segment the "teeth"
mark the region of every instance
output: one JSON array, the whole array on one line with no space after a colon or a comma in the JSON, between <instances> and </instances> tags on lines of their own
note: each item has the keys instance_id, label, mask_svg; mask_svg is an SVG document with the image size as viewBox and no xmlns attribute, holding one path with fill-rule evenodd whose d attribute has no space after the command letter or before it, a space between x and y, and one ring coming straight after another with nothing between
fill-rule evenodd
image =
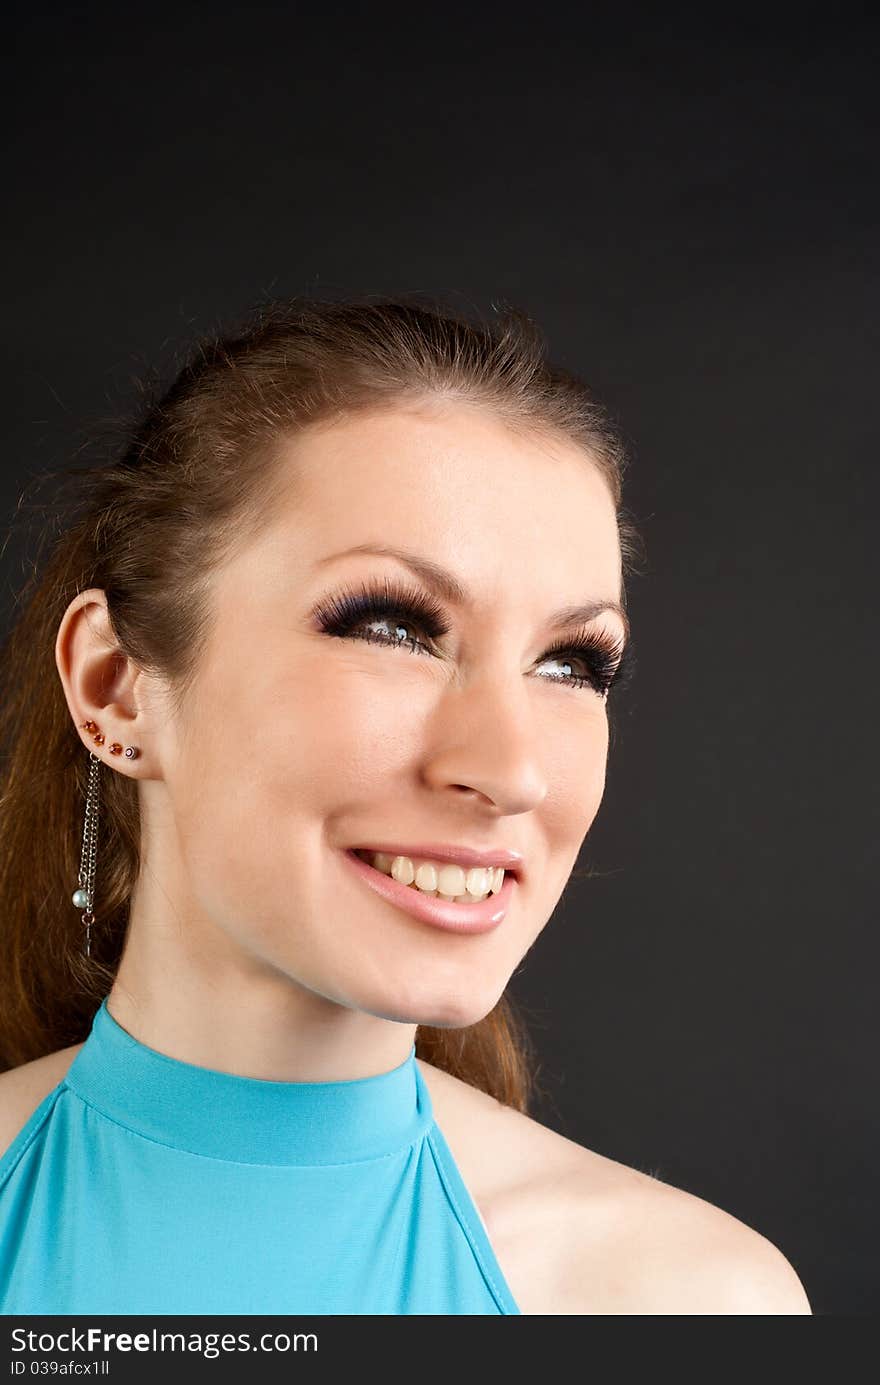
<instances>
[{"instance_id":1,"label":"teeth","mask_svg":"<svg viewBox=\"0 0 880 1385\"><path fill-rule=\"evenodd\" d=\"M414 860L405 856L392 856L386 853L365 852L357 853L371 865L401 883L417 889L426 894L461 903L474 903L500 891L505 875L503 867L466 869L453 864L428 860Z\"/></svg>"}]
</instances>

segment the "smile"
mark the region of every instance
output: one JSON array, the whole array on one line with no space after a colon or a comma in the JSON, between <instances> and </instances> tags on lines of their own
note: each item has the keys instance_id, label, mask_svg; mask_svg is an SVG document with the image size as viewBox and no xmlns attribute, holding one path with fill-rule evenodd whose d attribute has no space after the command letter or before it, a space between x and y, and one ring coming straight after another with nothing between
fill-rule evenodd
<instances>
[{"instance_id":1,"label":"smile","mask_svg":"<svg viewBox=\"0 0 880 1385\"><path fill-rule=\"evenodd\" d=\"M443 862L392 856L365 850L348 849L341 853L362 882L388 902L416 918L451 932L463 934L481 934L495 929L507 915L517 884L516 876L502 867L465 869ZM478 886L479 894L473 894L468 886ZM378 856L381 865L372 864Z\"/></svg>"},{"instance_id":2,"label":"smile","mask_svg":"<svg viewBox=\"0 0 880 1385\"><path fill-rule=\"evenodd\" d=\"M502 888L505 872L502 867L474 867L467 869L451 863L364 850L357 850L357 855L375 869L407 886L414 888L425 894L464 904L479 902L492 894L498 894Z\"/></svg>"}]
</instances>

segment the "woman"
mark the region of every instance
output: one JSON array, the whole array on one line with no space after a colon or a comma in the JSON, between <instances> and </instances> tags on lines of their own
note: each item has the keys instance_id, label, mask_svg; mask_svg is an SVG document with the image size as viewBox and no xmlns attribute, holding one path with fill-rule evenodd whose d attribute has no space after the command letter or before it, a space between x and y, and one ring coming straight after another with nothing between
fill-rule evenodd
<instances>
[{"instance_id":1,"label":"woman","mask_svg":"<svg viewBox=\"0 0 880 1385\"><path fill-rule=\"evenodd\" d=\"M541 333L515 309L481 323L406 299L275 304L233 338L202 343L116 462L81 475L82 501L36 582L6 648L3 699L6 765L0 837L3 892L17 904L3 919L0 1114L0 1305L5 1313L810 1313L799 1279L775 1245L718 1208L567 1140L530 1118L527 1039L504 992L508 980L551 917L603 798L611 702L632 661L622 577L637 536L620 510L624 448L584 385L545 362Z\"/></svg>"}]
</instances>

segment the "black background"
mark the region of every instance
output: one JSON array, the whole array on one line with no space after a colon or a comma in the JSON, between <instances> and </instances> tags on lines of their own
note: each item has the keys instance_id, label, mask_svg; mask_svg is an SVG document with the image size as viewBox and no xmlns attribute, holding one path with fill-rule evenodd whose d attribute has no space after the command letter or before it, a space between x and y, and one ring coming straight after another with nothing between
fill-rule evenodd
<instances>
[{"instance_id":1,"label":"black background","mask_svg":"<svg viewBox=\"0 0 880 1385\"><path fill-rule=\"evenodd\" d=\"M647 15L629 8L493 7L392 10L330 6L17 9L8 47L2 507L11 523L25 483L71 463L99 420L124 406L145 364L165 366L194 333L239 315L264 294L442 291L484 307L506 297L541 321L556 359L585 376L623 424L634 454L625 500L647 540L647 569L628 588L639 672L617 707L605 800L580 859L598 874L573 883L511 984L531 1018L544 1088L536 1116L573 1139L710 1200L771 1238L797 1268L816 1314L867 1315L878 1307L877 927L875 825L876 601L877 27L861 15L801 8L791 26L762 17ZM2 595L7 619L27 544L15 531L3 555Z\"/></svg>"}]
</instances>

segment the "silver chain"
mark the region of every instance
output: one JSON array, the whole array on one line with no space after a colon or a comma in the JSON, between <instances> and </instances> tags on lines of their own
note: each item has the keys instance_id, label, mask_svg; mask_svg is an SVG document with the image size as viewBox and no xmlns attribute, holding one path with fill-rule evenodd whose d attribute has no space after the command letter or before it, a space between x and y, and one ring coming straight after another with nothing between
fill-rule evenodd
<instances>
[{"instance_id":1,"label":"silver chain","mask_svg":"<svg viewBox=\"0 0 880 1385\"><path fill-rule=\"evenodd\" d=\"M81 918L86 927L85 952L86 956L90 956L91 926L94 921L94 888L98 827L100 814L99 799L99 778L101 758L90 751L90 763L88 787L87 791L81 863L78 878L79 887L84 890L87 896L86 911Z\"/></svg>"}]
</instances>

